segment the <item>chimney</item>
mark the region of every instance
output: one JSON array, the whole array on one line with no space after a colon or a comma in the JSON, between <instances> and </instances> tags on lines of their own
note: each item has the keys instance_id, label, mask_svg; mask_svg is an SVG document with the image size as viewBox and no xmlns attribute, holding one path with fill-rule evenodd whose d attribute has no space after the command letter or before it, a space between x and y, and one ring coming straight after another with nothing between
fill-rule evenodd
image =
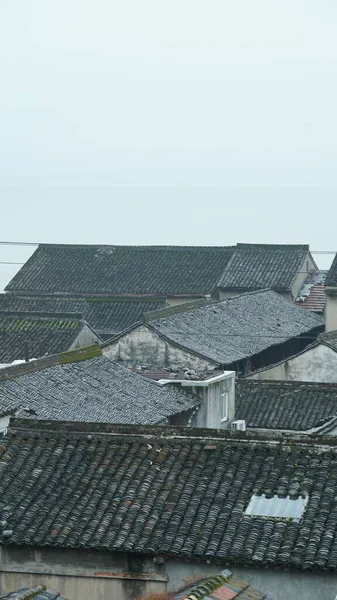
<instances>
[{"instance_id":1,"label":"chimney","mask_svg":"<svg viewBox=\"0 0 337 600\"><path fill-rule=\"evenodd\" d=\"M232 421L235 421L235 371L226 371L215 376L202 380L160 380L159 383L164 384L177 384L184 388L189 388L192 393L202 398L199 408L195 411L187 424L193 427L201 427L219 429L230 429Z\"/></svg>"}]
</instances>

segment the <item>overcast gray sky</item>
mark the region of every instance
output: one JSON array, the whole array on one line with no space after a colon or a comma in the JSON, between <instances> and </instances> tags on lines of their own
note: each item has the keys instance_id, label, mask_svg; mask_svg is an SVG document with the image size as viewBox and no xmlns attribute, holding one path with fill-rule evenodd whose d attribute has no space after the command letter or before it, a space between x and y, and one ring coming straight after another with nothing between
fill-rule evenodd
<instances>
[{"instance_id":1,"label":"overcast gray sky","mask_svg":"<svg viewBox=\"0 0 337 600\"><path fill-rule=\"evenodd\" d=\"M168 244L225 245L238 242L309 243L313 250L337 250L337 80L337 2L329 0L126 0L0 0L0 191L2 240L119 244ZM32 249L0 246L0 261L24 261ZM17 266L0 265L0 290L13 275ZM316 257L320 266L327 267L333 256Z\"/></svg>"}]
</instances>

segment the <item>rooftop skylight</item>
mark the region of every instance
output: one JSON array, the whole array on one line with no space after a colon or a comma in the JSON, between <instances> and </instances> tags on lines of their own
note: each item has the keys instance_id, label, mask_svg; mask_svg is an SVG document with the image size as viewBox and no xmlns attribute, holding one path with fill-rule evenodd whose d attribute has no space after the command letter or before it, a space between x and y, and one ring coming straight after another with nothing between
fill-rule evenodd
<instances>
[{"instance_id":1,"label":"rooftop skylight","mask_svg":"<svg viewBox=\"0 0 337 600\"><path fill-rule=\"evenodd\" d=\"M275 495L269 498L264 495L266 494L258 495L253 494L245 512L245 514L253 517L257 516L291 519L297 522L299 522L304 512L308 499L308 497L298 497L297 499L293 499L288 496L284 498L280 498L279 496Z\"/></svg>"}]
</instances>

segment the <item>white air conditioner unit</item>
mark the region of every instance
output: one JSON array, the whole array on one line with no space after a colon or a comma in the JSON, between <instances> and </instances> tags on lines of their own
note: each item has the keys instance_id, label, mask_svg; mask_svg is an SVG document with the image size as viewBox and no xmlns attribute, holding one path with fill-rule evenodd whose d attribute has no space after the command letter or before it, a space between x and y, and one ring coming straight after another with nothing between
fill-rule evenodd
<instances>
[{"instance_id":1,"label":"white air conditioner unit","mask_svg":"<svg viewBox=\"0 0 337 600\"><path fill-rule=\"evenodd\" d=\"M239 420L232 422L231 427L232 430L235 431L246 431L246 421L244 420Z\"/></svg>"}]
</instances>

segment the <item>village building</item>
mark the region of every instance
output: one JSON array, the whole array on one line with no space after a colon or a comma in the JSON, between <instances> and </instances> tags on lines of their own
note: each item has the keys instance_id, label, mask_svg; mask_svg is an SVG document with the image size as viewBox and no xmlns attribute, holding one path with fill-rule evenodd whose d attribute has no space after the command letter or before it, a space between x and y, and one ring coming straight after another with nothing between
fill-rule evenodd
<instances>
[{"instance_id":1,"label":"village building","mask_svg":"<svg viewBox=\"0 0 337 600\"><path fill-rule=\"evenodd\" d=\"M144 426L89 424L29 420L15 420L0 441L0 588L4 594L21 587L42 582L47 588L61 590L63 595L71 600L108 598L113 597L123 600L176 589L195 576L208 578L227 568L272 599L329 600L335 596L337 584L337 493L337 447L335 437L287 436L249 432L220 432L213 430Z\"/></svg>"},{"instance_id":2,"label":"village building","mask_svg":"<svg viewBox=\"0 0 337 600\"><path fill-rule=\"evenodd\" d=\"M294 302L309 272L317 267L310 253L309 246L297 245L238 244L231 247L116 246L41 244L27 262L7 286L5 294L0 295L0 310L56 312L78 312L104 340L114 336L140 320L142 313L199 299L221 299L245 292L271 288Z\"/></svg>"},{"instance_id":3,"label":"village building","mask_svg":"<svg viewBox=\"0 0 337 600\"><path fill-rule=\"evenodd\" d=\"M326 331L337 330L337 254L336 254L325 281L326 304L325 311Z\"/></svg>"},{"instance_id":4,"label":"village building","mask_svg":"<svg viewBox=\"0 0 337 600\"><path fill-rule=\"evenodd\" d=\"M263 380L306 381L328 383L337 383L337 330L319 335L315 341L302 351L276 363L248 374L248 379Z\"/></svg>"},{"instance_id":5,"label":"village building","mask_svg":"<svg viewBox=\"0 0 337 600\"><path fill-rule=\"evenodd\" d=\"M25 360L66 351L102 341L87 323L83 321L81 315L64 313L56 315L45 313L0 312L0 365L3 366L19 360Z\"/></svg>"},{"instance_id":6,"label":"village building","mask_svg":"<svg viewBox=\"0 0 337 600\"><path fill-rule=\"evenodd\" d=\"M220 300L247 292L270 288L279 293L291 301L295 301L310 271L318 268L307 245L294 245L248 244L238 243L222 274L217 283L218 295Z\"/></svg>"},{"instance_id":7,"label":"village building","mask_svg":"<svg viewBox=\"0 0 337 600\"><path fill-rule=\"evenodd\" d=\"M135 325L111 340L103 344L103 352L112 360L122 362L137 369L142 367L177 370L188 368L202 372L220 369L233 370L241 374L246 374L293 355L313 342L324 329L322 317L311 312L303 310L290 302L271 289L243 294L220 302L201 301L144 314L142 322Z\"/></svg>"},{"instance_id":8,"label":"village building","mask_svg":"<svg viewBox=\"0 0 337 600\"><path fill-rule=\"evenodd\" d=\"M198 381L189 380L156 382L145 378L120 364L113 362L103 355L98 345L11 366L0 369L0 430L8 427L11 414L24 418L94 422L99 423L106 423L179 425L225 429L230 427L235 418L235 372L221 372Z\"/></svg>"}]
</instances>

